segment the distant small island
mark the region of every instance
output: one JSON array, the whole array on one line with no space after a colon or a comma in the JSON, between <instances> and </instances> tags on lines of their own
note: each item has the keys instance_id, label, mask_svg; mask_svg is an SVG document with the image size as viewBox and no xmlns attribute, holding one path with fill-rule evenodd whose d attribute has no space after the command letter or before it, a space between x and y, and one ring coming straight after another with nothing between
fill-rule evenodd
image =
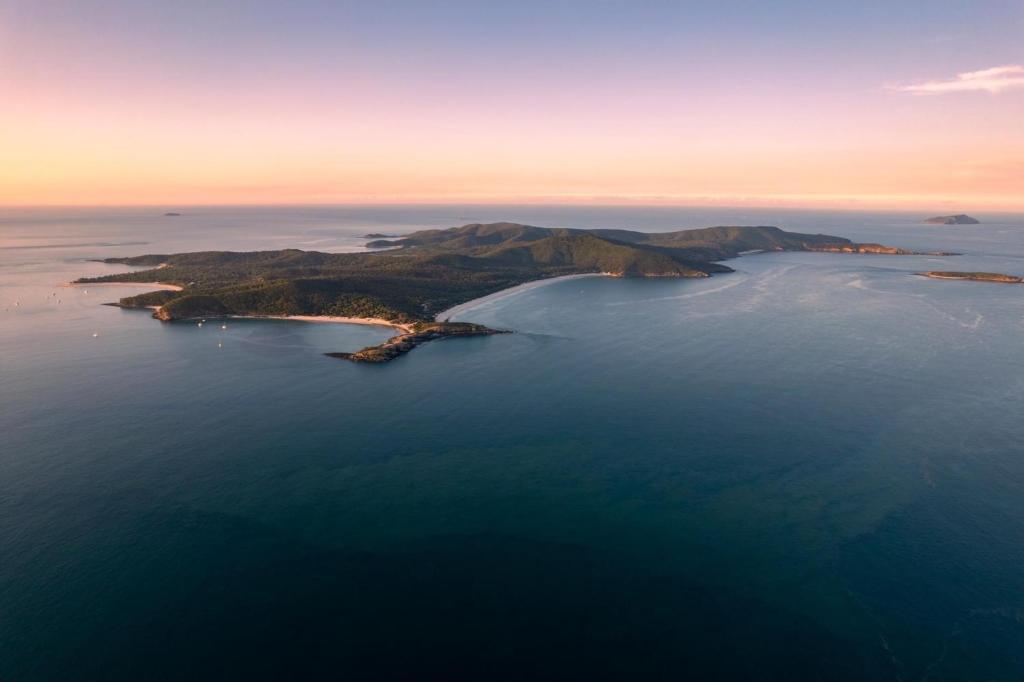
<instances>
[{"instance_id":1,"label":"distant small island","mask_svg":"<svg viewBox=\"0 0 1024 682\"><path fill-rule=\"evenodd\" d=\"M394 238L398 235L387 234L381 233L370 233L363 235L363 239L387 239Z\"/></svg>"},{"instance_id":2,"label":"distant small island","mask_svg":"<svg viewBox=\"0 0 1024 682\"><path fill-rule=\"evenodd\" d=\"M421 231L393 240L376 240L369 245L389 249L383 252L327 253L289 249L276 251L158 254L103 259L106 263L149 267L143 270L79 279L75 283L134 283L160 285L163 289L121 299L116 305L125 308L153 309L153 316L162 321L225 317L278 317L387 325L399 328L405 333L354 353L333 353L329 355L359 362L387 362L433 339L494 334L501 331L445 319L454 307L529 282L567 276L591 275L673 278L707 277L733 270L720 262L750 252L795 251L849 254L918 255L915 251L875 244L861 244L836 236L787 232L773 226L727 226L659 233L611 229L546 228L514 223L494 223ZM943 251L925 255L953 255Z\"/></svg>"},{"instance_id":3,"label":"distant small island","mask_svg":"<svg viewBox=\"0 0 1024 682\"><path fill-rule=\"evenodd\" d=\"M164 213L164 216L169 217L177 217L182 215L181 213L175 212L168 212Z\"/></svg>"},{"instance_id":4,"label":"distant small island","mask_svg":"<svg viewBox=\"0 0 1024 682\"><path fill-rule=\"evenodd\" d=\"M926 224L951 225L980 224L980 221L966 214L956 214L958 215L938 216L929 218L923 221Z\"/></svg>"},{"instance_id":5,"label":"distant small island","mask_svg":"<svg viewBox=\"0 0 1024 682\"><path fill-rule=\"evenodd\" d=\"M1024 283L1024 278L1017 276L999 273L956 271L931 271L927 272L918 273L919 275L936 279L950 279L1015 284L1019 284Z\"/></svg>"}]
</instances>

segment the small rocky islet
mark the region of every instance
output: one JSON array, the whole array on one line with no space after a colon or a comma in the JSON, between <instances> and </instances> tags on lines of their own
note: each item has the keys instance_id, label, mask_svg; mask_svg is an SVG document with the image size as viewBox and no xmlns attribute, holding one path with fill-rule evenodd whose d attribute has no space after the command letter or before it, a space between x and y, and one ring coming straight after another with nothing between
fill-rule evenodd
<instances>
[{"instance_id":1,"label":"small rocky islet","mask_svg":"<svg viewBox=\"0 0 1024 682\"><path fill-rule=\"evenodd\" d=\"M934 279L961 280L1011 284L1020 284L1024 283L1024 278L1018 276L1000 273L959 271L930 271L917 274Z\"/></svg>"},{"instance_id":2,"label":"small rocky islet","mask_svg":"<svg viewBox=\"0 0 1024 682\"><path fill-rule=\"evenodd\" d=\"M925 219L923 222L925 224L940 225L971 225L980 224L980 221L966 214L954 214L956 215L937 216Z\"/></svg>"}]
</instances>

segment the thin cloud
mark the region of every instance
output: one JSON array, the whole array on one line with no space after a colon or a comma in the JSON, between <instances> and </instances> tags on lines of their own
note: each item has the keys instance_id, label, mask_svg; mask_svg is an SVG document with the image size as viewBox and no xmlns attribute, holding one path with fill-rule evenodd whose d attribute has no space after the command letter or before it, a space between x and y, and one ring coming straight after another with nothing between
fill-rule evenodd
<instances>
[{"instance_id":1,"label":"thin cloud","mask_svg":"<svg viewBox=\"0 0 1024 682\"><path fill-rule=\"evenodd\" d=\"M921 83L908 85L892 86L891 89L916 95L932 95L959 92L987 92L993 94L997 94L1007 90L1018 88L1024 88L1024 65L1005 65L981 70L961 73L950 79L928 81Z\"/></svg>"}]
</instances>

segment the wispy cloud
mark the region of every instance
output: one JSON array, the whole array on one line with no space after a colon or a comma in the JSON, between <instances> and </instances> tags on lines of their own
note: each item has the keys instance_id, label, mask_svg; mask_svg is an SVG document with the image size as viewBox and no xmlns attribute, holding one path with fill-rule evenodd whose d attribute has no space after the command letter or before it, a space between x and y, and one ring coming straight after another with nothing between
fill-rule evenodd
<instances>
[{"instance_id":1,"label":"wispy cloud","mask_svg":"<svg viewBox=\"0 0 1024 682\"><path fill-rule=\"evenodd\" d=\"M891 89L916 95L933 95L958 92L970 92L981 91L995 94L1008 90L1018 88L1024 88L1024 65L1005 65L981 70L961 73L952 78L944 80L934 80L915 84L890 86Z\"/></svg>"}]
</instances>

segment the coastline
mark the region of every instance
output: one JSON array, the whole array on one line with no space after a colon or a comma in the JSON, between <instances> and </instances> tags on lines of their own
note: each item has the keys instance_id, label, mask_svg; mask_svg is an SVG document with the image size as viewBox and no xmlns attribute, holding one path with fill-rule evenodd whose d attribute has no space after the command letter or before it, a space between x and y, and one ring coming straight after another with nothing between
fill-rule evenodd
<instances>
[{"instance_id":1,"label":"coastline","mask_svg":"<svg viewBox=\"0 0 1024 682\"><path fill-rule=\"evenodd\" d=\"M357 324L361 325L380 326L398 329L409 334L412 330L411 325L391 321L381 318L372 318L329 316L299 315L292 316L282 315L227 315L217 319L269 319L325 323ZM183 287L170 284L155 282L111 282L85 283L69 282L60 286L64 287L113 286L138 286L156 290L182 291ZM145 308L156 311L160 311L160 306L145 306Z\"/></svg>"},{"instance_id":2,"label":"coastline","mask_svg":"<svg viewBox=\"0 0 1024 682\"><path fill-rule=\"evenodd\" d=\"M59 286L68 288L73 287L89 287L112 286L134 286L145 287L156 290L157 289L173 291L183 291L183 287L175 285L157 282L68 282Z\"/></svg>"},{"instance_id":3,"label":"coastline","mask_svg":"<svg viewBox=\"0 0 1024 682\"><path fill-rule=\"evenodd\" d=\"M920 273L914 273L920 276L934 279L957 280L966 280L970 281L972 279L970 277L962 276L956 276L936 274L934 273L922 272Z\"/></svg>"},{"instance_id":4,"label":"coastline","mask_svg":"<svg viewBox=\"0 0 1024 682\"><path fill-rule=\"evenodd\" d=\"M509 296L560 281L594 277L610 277L615 275L611 273L586 273L554 277L530 281L525 283L504 289L494 293L459 304L436 314L433 320L440 322L450 319L453 315L465 313L481 305L505 298Z\"/></svg>"},{"instance_id":5,"label":"coastline","mask_svg":"<svg viewBox=\"0 0 1024 682\"><path fill-rule=\"evenodd\" d=\"M412 333L412 326L379 318L344 317L340 316L289 315L229 315L211 319L245 319L264 320L268 319L305 322L322 323L356 324L361 325L380 326L398 329L406 333Z\"/></svg>"}]
</instances>

